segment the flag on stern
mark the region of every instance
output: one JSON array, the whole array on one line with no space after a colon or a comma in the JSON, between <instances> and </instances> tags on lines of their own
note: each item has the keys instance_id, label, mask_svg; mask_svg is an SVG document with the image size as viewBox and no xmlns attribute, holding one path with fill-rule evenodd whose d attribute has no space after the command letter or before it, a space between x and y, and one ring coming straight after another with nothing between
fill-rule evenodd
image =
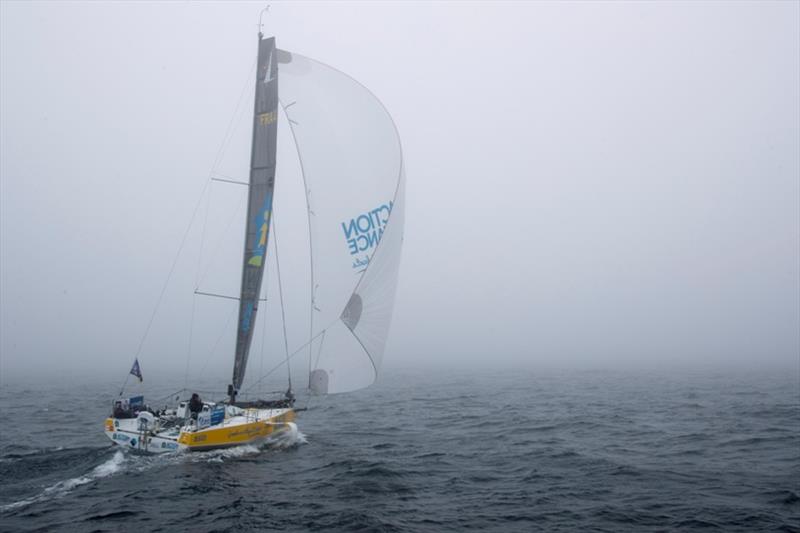
<instances>
[{"instance_id":1,"label":"flag on stern","mask_svg":"<svg viewBox=\"0 0 800 533\"><path fill-rule=\"evenodd\" d=\"M141 383L143 380L138 360L138 358L136 358L132 367L129 373L137 377Z\"/></svg>"}]
</instances>

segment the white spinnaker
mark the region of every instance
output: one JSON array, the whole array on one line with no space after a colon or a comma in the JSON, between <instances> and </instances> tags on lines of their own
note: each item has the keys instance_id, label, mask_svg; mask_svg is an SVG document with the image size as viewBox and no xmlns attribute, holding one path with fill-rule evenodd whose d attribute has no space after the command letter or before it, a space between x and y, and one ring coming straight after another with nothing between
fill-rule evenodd
<instances>
[{"instance_id":1,"label":"white spinnaker","mask_svg":"<svg viewBox=\"0 0 800 533\"><path fill-rule=\"evenodd\" d=\"M404 182L400 141L390 116L378 99L355 80L335 69L297 54L279 51L279 94L296 142L306 185L311 243L313 286L311 365L310 388L317 393L345 392L365 387L373 382L380 367L392 316L402 241Z\"/></svg>"}]
</instances>

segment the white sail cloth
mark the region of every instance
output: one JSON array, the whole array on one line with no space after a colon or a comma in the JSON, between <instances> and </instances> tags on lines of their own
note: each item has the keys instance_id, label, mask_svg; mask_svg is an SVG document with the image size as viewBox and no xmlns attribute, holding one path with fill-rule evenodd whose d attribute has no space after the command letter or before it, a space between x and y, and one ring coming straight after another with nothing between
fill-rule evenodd
<instances>
[{"instance_id":1,"label":"white sail cloth","mask_svg":"<svg viewBox=\"0 0 800 533\"><path fill-rule=\"evenodd\" d=\"M335 69L297 54L279 51L279 95L297 146L305 182L309 213L312 272L312 317L309 384L312 392L323 393L345 392L369 386L375 379L381 364L393 310L402 242L404 215L404 174L400 141L393 120L378 99L355 80Z\"/></svg>"}]
</instances>

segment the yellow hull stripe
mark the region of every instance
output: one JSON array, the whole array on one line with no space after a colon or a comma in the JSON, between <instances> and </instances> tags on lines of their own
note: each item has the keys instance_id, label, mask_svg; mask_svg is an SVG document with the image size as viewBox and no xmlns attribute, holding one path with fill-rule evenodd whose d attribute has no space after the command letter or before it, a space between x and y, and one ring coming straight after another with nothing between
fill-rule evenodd
<instances>
[{"instance_id":1,"label":"yellow hull stripe","mask_svg":"<svg viewBox=\"0 0 800 533\"><path fill-rule=\"evenodd\" d=\"M267 420L261 420L243 424L238 424L226 427L202 430L195 432L181 432L177 442L191 449L195 449L245 444L267 437L275 431L282 428L282 426L275 426L274 423L284 423L293 421L295 417L294 410Z\"/></svg>"}]
</instances>

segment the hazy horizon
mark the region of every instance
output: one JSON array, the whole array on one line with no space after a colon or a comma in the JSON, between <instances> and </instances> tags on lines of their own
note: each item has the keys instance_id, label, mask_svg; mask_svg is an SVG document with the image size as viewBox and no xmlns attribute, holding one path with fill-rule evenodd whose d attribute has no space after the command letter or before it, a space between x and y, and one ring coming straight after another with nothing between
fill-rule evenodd
<instances>
[{"instance_id":1,"label":"hazy horizon","mask_svg":"<svg viewBox=\"0 0 800 533\"><path fill-rule=\"evenodd\" d=\"M406 368L583 368L587 369L760 368L800 372L800 2L595 3L272 3L264 31L283 47L337 67L368 87L390 111L402 139L407 181L406 230L397 299L384 362L388 371ZM0 386L15 377L124 376L131 364L211 167L236 178L247 174L250 134L243 110L251 107L257 16L265 3L94 3L0 2ZM205 200L139 358L146 375L184 376L184 371L227 379L233 363L233 335L227 304L193 300L194 286L228 294L237 290L242 231L236 215L241 193L219 187ZM290 350L303 344L307 302L300 265L288 309ZM276 314L268 314L265 356L281 360L284 340L275 338ZM254 341L249 374L267 367L259 338ZM288 222L281 242L303 234L307 229ZM276 178L289 206L294 179ZM289 162L293 153L286 144L278 157ZM286 177L296 174L297 163L287 162Z\"/></svg>"}]
</instances>

